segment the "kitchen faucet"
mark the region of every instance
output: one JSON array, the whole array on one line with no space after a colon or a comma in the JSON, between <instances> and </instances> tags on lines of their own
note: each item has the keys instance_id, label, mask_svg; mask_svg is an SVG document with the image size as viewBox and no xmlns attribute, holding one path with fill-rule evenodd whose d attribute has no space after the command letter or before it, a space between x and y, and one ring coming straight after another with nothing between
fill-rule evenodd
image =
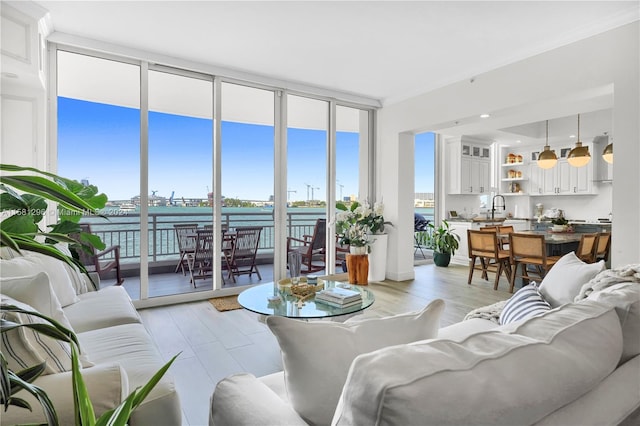
<instances>
[{"instance_id":1,"label":"kitchen faucet","mask_svg":"<svg viewBox=\"0 0 640 426\"><path fill-rule=\"evenodd\" d=\"M501 207L503 211L506 210L506 204L504 196L500 195L494 195L492 199L491 219L494 220L494 216L496 209L496 207L500 208ZM502 199L502 204L500 205L496 205L495 202L496 198L498 198L498 197Z\"/></svg>"}]
</instances>

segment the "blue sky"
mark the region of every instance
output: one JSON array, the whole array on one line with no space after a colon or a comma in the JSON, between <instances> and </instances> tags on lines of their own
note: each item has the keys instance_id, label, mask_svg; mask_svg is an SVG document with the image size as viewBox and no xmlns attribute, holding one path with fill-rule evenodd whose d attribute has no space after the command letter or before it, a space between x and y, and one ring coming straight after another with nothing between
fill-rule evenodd
<instances>
[{"instance_id":1,"label":"blue sky","mask_svg":"<svg viewBox=\"0 0 640 426\"><path fill-rule=\"evenodd\" d=\"M415 140L415 192L434 192L434 177L435 155L435 134L431 132L416 135Z\"/></svg>"},{"instance_id":2,"label":"blue sky","mask_svg":"<svg viewBox=\"0 0 640 426\"><path fill-rule=\"evenodd\" d=\"M128 199L139 194L139 109L129 108L58 97L58 174L75 180L87 179L113 200ZM149 190L157 191L157 195L169 197L174 190L176 198L205 198L211 188L212 160L212 124L211 120L153 112L149 113ZM227 122L222 122L222 194L226 197L257 200L265 200L273 194L274 176L274 139L272 126ZM324 200L326 189L326 143L327 135L325 131L290 128L288 132L288 185L290 201L311 199L312 190L315 199ZM337 132L337 182L342 185L343 197L358 193L358 137L357 133ZM416 192L433 192L433 134L420 134L416 139ZM340 196L340 187L336 187L336 195Z\"/></svg>"}]
</instances>

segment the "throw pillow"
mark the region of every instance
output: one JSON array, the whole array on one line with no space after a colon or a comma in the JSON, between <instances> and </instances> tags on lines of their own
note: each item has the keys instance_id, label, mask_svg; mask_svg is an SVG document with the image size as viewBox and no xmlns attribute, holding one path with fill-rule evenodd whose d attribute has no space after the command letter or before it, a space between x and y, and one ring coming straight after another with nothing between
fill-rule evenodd
<instances>
[{"instance_id":1,"label":"throw pillow","mask_svg":"<svg viewBox=\"0 0 640 426\"><path fill-rule=\"evenodd\" d=\"M541 315L550 310L551 308L549 304L540 293L536 283L532 283L520 289L507 301L500 314L500 324L502 325Z\"/></svg>"},{"instance_id":2,"label":"throw pillow","mask_svg":"<svg viewBox=\"0 0 640 426\"><path fill-rule=\"evenodd\" d=\"M71 349L69 343L51 338L29 327L18 327L2 333L2 339L1 348L10 369L16 372L46 361L46 365L43 375L71 371ZM43 319L36 316L22 313L3 311L1 315L2 319L16 323L36 325L49 323ZM2 294L0 304L5 305L14 305L24 310L35 311L32 307Z\"/></svg>"},{"instance_id":3,"label":"throw pillow","mask_svg":"<svg viewBox=\"0 0 640 426\"><path fill-rule=\"evenodd\" d=\"M24 256L15 258L8 260L1 260L2 272L3 277L22 277L32 275L37 272L43 272L47 274L50 283L62 307L64 307L79 301L69 276L64 266L64 262L48 256L33 252L23 251Z\"/></svg>"},{"instance_id":4,"label":"throw pillow","mask_svg":"<svg viewBox=\"0 0 640 426\"><path fill-rule=\"evenodd\" d=\"M578 294L582 286L589 281L605 268L605 261L589 264L584 262L577 257L574 252L570 252L561 258L549 271L544 278L540 286L540 292L547 302L554 308L567 303L571 303Z\"/></svg>"},{"instance_id":5,"label":"throw pillow","mask_svg":"<svg viewBox=\"0 0 640 426\"><path fill-rule=\"evenodd\" d=\"M73 328L66 317L45 273L41 272L35 275L9 278L0 277L0 287L3 294L32 307L37 311L49 317L58 322L65 327L73 331Z\"/></svg>"},{"instance_id":6,"label":"throw pillow","mask_svg":"<svg viewBox=\"0 0 640 426\"><path fill-rule=\"evenodd\" d=\"M439 299L432 302L419 312L403 314L384 318L377 318L347 323L323 322L308 322L273 316L267 318L266 323L277 339L281 349L288 396L294 408L304 420L314 425L325 425L330 424L352 362L358 355L389 346L403 344L437 337L440 316L444 308L444 302Z\"/></svg>"},{"instance_id":7,"label":"throw pillow","mask_svg":"<svg viewBox=\"0 0 640 426\"><path fill-rule=\"evenodd\" d=\"M63 266L69 277L76 294L77 295L85 293L89 291L89 288L93 288L94 286L91 282L89 277L85 274L80 271L78 267L74 265L72 266L68 264L63 262ZM59 243L54 246L64 254L71 257L72 255L69 249L67 244Z\"/></svg>"}]
</instances>

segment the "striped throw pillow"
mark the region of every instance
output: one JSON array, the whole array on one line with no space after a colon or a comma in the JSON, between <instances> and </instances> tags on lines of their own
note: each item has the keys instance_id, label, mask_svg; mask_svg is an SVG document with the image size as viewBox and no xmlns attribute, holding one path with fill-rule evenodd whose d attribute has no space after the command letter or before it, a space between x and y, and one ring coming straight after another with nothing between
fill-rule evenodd
<instances>
[{"instance_id":1,"label":"striped throw pillow","mask_svg":"<svg viewBox=\"0 0 640 426\"><path fill-rule=\"evenodd\" d=\"M71 370L71 349L69 343L52 338L26 327L19 327L12 330L3 332L1 338L1 350L8 363L8 367L14 371L19 371L46 361L44 375L62 372ZM50 324L43 319L28 314L4 311L2 315L2 319L21 324ZM24 310L35 311L31 306L17 301L7 296L1 295L1 305L14 305Z\"/></svg>"},{"instance_id":2,"label":"striped throw pillow","mask_svg":"<svg viewBox=\"0 0 640 426\"><path fill-rule=\"evenodd\" d=\"M536 282L532 283L518 290L507 302L501 312L499 320L501 325L541 315L550 310L551 308L549 304L540 293Z\"/></svg>"}]
</instances>

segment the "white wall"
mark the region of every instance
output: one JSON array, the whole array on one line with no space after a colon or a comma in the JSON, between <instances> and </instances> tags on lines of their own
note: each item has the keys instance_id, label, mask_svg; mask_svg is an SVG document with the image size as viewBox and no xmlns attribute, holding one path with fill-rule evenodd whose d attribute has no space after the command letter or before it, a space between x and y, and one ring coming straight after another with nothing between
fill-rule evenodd
<instances>
[{"instance_id":1,"label":"white wall","mask_svg":"<svg viewBox=\"0 0 640 426\"><path fill-rule=\"evenodd\" d=\"M638 262L640 258L640 184L640 131L637 120L640 115L639 22L633 23L477 76L474 82L463 81L381 109L378 118L379 185L377 198L398 200L398 204L387 203L386 215L396 226L389 240L389 258L387 277L391 279L408 279L413 277L412 241L413 237L412 214L413 206L403 194L413 193L414 185L406 171L413 162L412 139L405 134L435 129L438 123L453 122L463 117L476 117L481 113L506 110L510 107L532 104L544 105L543 101L586 91L614 83L614 115L612 131L615 142L614 181L612 191L614 223L612 229L612 266ZM579 208L580 199L568 209ZM548 111L550 117L555 111Z\"/></svg>"},{"instance_id":2,"label":"white wall","mask_svg":"<svg viewBox=\"0 0 640 426\"><path fill-rule=\"evenodd\" d=\"M46 60L44 39L49 31L46 11L36 4L28 3L16 3L12 6L3 3L0 13L3 28L1 65L2 69L0 120L1 133L0 160L3 163L47 169L49 155L46 142L46 87L45 76Z\"/></svg>"}]
</instances>

